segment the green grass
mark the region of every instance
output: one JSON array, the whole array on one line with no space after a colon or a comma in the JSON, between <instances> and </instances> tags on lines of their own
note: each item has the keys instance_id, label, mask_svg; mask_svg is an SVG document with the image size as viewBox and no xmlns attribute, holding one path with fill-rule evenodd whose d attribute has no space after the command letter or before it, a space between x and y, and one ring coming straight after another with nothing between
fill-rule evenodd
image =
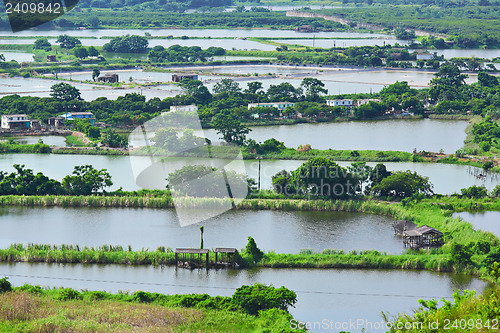
<instances>
[{"instance_id":1,"label":"green grass","mask_svg":"<svg viewBox=\"0 0 500 333\"><path fill-rule=\"evenodd\" d=\"M286 311L274 309L261 312L259 316L254 316L244 313L242 309L236 307L230 308L231 297L211 297L207 295L165 295L139 291L132 294L124 293L114 294L98 291L78 291L70 289L43 289L37 286L25 285L4 293L0 293L0 332L7 332L173 332L264 332L290 332L289 322L292 317ZM204 304L208 301L221 307L212 309ZM185 303L190 300L190 304Z\"/></svg>"}]
</instances>

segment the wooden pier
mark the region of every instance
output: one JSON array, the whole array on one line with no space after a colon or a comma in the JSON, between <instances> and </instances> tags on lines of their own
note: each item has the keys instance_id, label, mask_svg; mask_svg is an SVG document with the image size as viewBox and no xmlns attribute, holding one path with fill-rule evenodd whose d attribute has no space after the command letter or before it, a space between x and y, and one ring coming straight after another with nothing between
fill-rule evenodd
<instances>
[{"instance_id":1,"label":"wooden pier","mask_svg":"<svg viewBox=\"0 0 500 333\"><path fill-rule=\"evenodd\" d=\"M235 260L237 251L236 248L217 248L213 251L215 254L215 261L210 263L209 257L210 251L207 249L178 248L177 248L174 250L175 256L175 263L176 267L195 269L193 268L225 267L229 267L233 268L237 265Z\"/></svg>"},{"instance_id":2,"label":"wooden pier","mask_svg":"<svg viewBox=\"0 0 500 333\"><path fill-rule=\"evenodd\" d=\"M414 223L410 221L405 220L395 221L393 227L395 235L402 236L403 240L404 246L413 249L439 247L444 244L443 237L443 233L436 229L425 225L419 227Z\"/></svg>"},{"instance_id":3,"label":"wooden pier","mask_svg":"<svg viewBox=\"0 0 500 333\"><path fill-rule=\"evenodd\" d=\"M175 248L175 261L177 267L189 268L193 268L208 267L209 265L209 249L199 249L179 248ZM205 257L203 261L203 256Z\"/></svg>"}]
</instances>

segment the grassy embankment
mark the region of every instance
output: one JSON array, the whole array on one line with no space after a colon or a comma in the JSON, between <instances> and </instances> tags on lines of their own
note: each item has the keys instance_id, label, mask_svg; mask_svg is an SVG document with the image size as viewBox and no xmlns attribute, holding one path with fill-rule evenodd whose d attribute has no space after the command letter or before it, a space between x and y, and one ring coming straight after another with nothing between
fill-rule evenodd
<instances>
[{"instance_id":1,"label":"grassy embankment","mask_svg":"<svg viewBox=\"0 0 500 333\"><path fill-rule=\"evenodd\" d=\"M254 332L259 331L278 332L290 332L289 323L293 317L284 310L272 309L262 311L256 316L248 314L229 297L211 296L206 294L176 295L167 295L138 291L132 294L122 292L115 294L99 291L78 291L71 289L43 289L38 286L23 285L4 292L0 291L0 332L152 332Z\"/></svg>"},{"instance_id":2,"label":"grassy embankment","mask_svg":"<svg viewBox=\"0 0 500 333\"><path fill-rule=\"evenodd\" d=\"M478 242L485 242L494 247L499 245L499 239L491 233L473 230L471 223L452 217L453 211L468 210L500 210L500 200L492 198L476 200L441 197L418 202L396 203L372 200L340 201L276 199L246 199L236 209L269 210L330 211L359 212L391 216L396 219L407 219L419 225L425 224L444 232L445 245L440 249L412 251L399 255L393 255L371 251L345 253L338 249L326 249L320 253L305 249L296 254L279 254L272 252L265 253L264 257L257 265L263 267L324 268L362 268L423 269L439 271L459 271L480 276L487 277L488 269L483 263L486 253L473 254L470 265L463 265L459 262L454 262L450 254L454 242L470 246ZM35 245L25 246L17 244L0 251L0 261L58 262L65 263L106 263L146 265L172 265L175 258L172 250L161 244L155 244L160 247L155 251L143 250L135 251L107 245L99 248L81 248L76 245L53 246L49 245ZM123 207L172 208L171 198L167 196L137 197L126 196L120 197L92 196L84 197L56 196L0 196L0 205L84 207ZM187 197L182 205L186 207L216 207L222 204L222 199L211 199L201 200Z\"/></svg>"}]
</instances>

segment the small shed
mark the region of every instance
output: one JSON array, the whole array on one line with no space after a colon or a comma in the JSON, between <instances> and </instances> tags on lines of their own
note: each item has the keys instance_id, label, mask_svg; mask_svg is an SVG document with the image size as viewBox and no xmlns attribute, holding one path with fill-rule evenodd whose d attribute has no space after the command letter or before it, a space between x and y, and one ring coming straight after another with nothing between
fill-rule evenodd
<instances>
[{"instance_id":1,"label":"small shed","mask_svg":"<svg viewBox=\"0 0 500 333\"><path fill-rule=\"evenodd\" d=\"M31 129L36 130L42 129L41 128L41 121L37 119L33 119L31 120L30 121L30 125Z\"/></svg>"},{"instance_id":2,"label":"small shed","mask_svg":"<svg viewBox=\"0 0 500 333\"><path fill-rule=\"evenodd\" d=\"M200 249L180 248L176 248L174 252L175 254L176 267L192 268L207 267L208 269L209 263L209 249Z\"/></svg>"},{"instance_id":3,"label":"small shed","mask_svg":"<svg viewBox=\"0 0 500 333\"><path fill-rule=\"evenodd\" d=\"M226 266L235 267L235 260L236 248L217 248L214 250L215 254L215 266L222 265L222 266Z\"/></svg>"},{"instance_id":4,"label":"small shed","mask_svg":"<svg viewBox=\"0 0 500 333\"><path fill-rule=\"evenodd\" d=\"M58 61L56 59L56 55L47 55L47 62L54 62Z\"/></svg>"},{"instance_id":5,"label":"small shed","mask_svg":"<svg viewBox=\"0 0 500 333\"><path fill-rule=\"evenodd\" d=\"M403 236L403 233L406 231L413 230L417 228L417 225L414 223L410 221L406 220L398 220L393 224L394 234L399 236Z\"/></svg>"},{"instance_id":6,"label":"small shed","mask_svg":"<svg viewBox=\"0 0 500 333\"><path fill-rule=\"evenodd\" d=\"M175 82L180 82L185 79L198 80L198 75L194 74L189 74L181 75L173 74L172 77L172 81Z\"/></svg>"},{"instance_id":7,"label":"small shed","mask_svg":"<svg viewBox=\"0 0 500 333\"><path fill-rule=\"evenodd\" d=\"M436 229L426 225L410 230L404 231L403 234L404 241L404 245L413 249L423 248L438 247L442 246L444 242L443 239L443 233Z\"/></svg>"},{"instance_id":8,"label":"small shed","mask_svg":"<svg viewBox=\"0 0 500 333\"><path fill-rule=\"evenodd\" d=\"M314 28L310 25L303 25L294 29L296 30L294 31L303 32L313 32L314 30Z\"/></svg>"},{"instance_id":9,"label":"small shed","mask_svg":"<svg viewBox=\"0 0 500 333\"><path fill-rule=\"evenodd\" d=\"M119 81L119 77L117 74L111 73L107 73L102 76L98 77L98 82L115 83Z\"/></svg>"}]
</instances>

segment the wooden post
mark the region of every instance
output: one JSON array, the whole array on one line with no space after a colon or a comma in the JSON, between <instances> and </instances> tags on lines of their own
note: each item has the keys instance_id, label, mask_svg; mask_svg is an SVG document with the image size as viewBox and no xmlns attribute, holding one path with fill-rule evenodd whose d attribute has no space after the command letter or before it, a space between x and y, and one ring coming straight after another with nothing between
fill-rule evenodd
<instances>
[{"instance_id":1,"label":"wooden post","mask_svg":"<svg viewBox=\"0 0 500 333\"><path fill-rule=\"evenodd\" d=\"M217 267L218 259L218 252L215 252L215 267Z\"/></svg>"},{"instance_id":2,"label":"wooden post","mask_svg":"<svg viewBox=\"0 0 500 333\"><path fill-rule=\"evenodd\" d=\"M178 253L175 253L175 261L177 267L178 265Z\"/></svg>"},{"instance_id":3,"label":"wooden post","mask_svg":"<svg viewBox=\"0 0 500 333\"><path fill-rule=\"evenodd\" d=\"M206 255L206 267L208 270L209 264L209 252L207 252Z\"/></svg>"}]
</instances>

